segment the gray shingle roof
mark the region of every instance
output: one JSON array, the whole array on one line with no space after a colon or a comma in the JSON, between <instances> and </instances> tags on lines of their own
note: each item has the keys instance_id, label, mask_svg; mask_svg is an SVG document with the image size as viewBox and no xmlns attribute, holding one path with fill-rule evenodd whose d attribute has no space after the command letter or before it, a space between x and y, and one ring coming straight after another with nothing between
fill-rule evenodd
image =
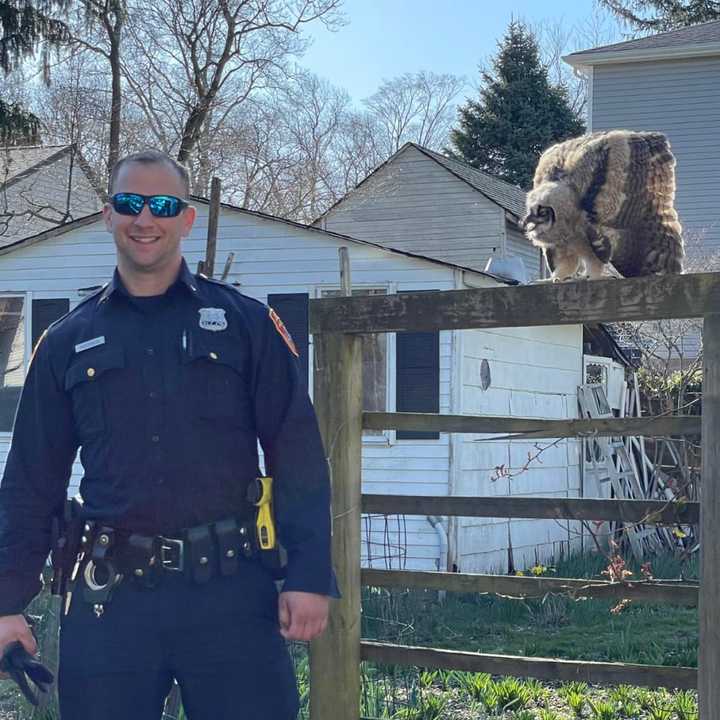
<instances>
[{"instance_id":1,"label":"gray shingle roof","mask_svg":"<svg viewBox=\"0 0 720 720\"><path fill-rule=\"evenodd\" d=\"M438 153L413 143L410 143L417 149L440 164L455 175L466 182L494 202L520 219L525 213L526 193L520 188L474 168L467 164L444 156Z\"/></svg>"},{"instance_id":2,"label":"gray shingle roof","mask_svg":"<svg viewBox=\"0 0 720 720\"><path fill-rule=\"evenodd\" d=\"M22 146L3 148L0 152L0 183L5 183L20 174L29 170L37 165L46 161L56 154L69 146L65 145L52 145L50 146Z\"/></svg>"},{"instance_id":3,"label":"gray shingle roof","mask_svg":"<svg viewBox=\"0 0 720 720\"><path fill-rule=\"evenodd\" d=\"M693 45L714 44L720 43L720 20L709 22L636 39L589 49L573 53L567 56L568 61L582 55L590 56L594 54L648 50L660 50Z\"/></svg>"}]
</instances>

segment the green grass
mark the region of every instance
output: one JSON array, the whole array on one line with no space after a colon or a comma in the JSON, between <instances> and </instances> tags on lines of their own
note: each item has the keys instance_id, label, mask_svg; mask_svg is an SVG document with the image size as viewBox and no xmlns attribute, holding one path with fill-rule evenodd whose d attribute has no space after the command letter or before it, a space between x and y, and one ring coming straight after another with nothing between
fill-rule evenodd
<instances>
[{"instance_id":1,"label":"green grass","mask_svg":"<svg viewBox=\"0 0 720 720\"><path fill-rule=\"evenodd\" d=\"M616 602L600 600L575 600L562 596L549 596L542 600L516 600L490 596L448 594L443 602L438 601L438 593L429 591L391 591L365 587L363 599L363 637L384 641L492 653L585 660L681 666L697 666L698 623L697 608L631 603L619 615L609 612ZM599 578L606 561L593 555L585 558L571 558L555 568L554 576ZM653 571L656 577L681 577L681 565L670 558L653 562ZM696 567L682 567L686 578L696 577Z\"/></svg>"}]
</instances>

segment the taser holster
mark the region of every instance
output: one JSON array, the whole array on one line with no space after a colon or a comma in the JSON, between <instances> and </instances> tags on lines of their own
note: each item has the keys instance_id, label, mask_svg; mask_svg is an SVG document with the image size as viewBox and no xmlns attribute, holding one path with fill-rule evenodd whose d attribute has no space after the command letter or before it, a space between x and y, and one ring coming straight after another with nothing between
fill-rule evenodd
<instances>
[{"instance_id":1,"label":"taser holster","mask_svg":"<svg viewBox=\"0 0 720 720\"><path fill-rule=\"evenodd\" d=\"M255 540L258 556L263 565L269 569L277 580L285 578L286 554L284 548L278 543L273 500L273 478L265 476L256 478L248 487L247 498L249 503L256 507L255 528Z\"/></svg>"},{"instance_id":2,"label":"taser holster","mask_svg":"<svg viewBox=\"0 0 720 720\"><path fill-rule=\"evenodd\" d=\"M66 594L68 582L81 545L81 540L83 533L83 520L82 516L83 506L82 499L78 496L65 500L62 507L52 518L51 533L51 560L53 572L51 583L51 594L62 596Z\"/></svg>"}]
</instances>

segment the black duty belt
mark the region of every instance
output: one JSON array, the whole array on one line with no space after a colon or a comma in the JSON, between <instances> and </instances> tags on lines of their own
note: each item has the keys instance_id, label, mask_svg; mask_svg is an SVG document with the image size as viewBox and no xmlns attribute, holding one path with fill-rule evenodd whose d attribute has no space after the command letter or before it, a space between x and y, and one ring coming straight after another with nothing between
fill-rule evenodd
<instances>
[{"instance_id":1,"label":"black duty belt","mask_svg":"<svg viewBox=\"0 0 720 720\"><path fill-rule=\"evenodd\" d=\"M128 577L145 587L152 588L159 584L166 573L179 573L196 583L205 583L215 575L228 576L238 573L240 558L256 558L272 569L276 569L267 552L258 550L253 523L247 520L232 517L180 531L178 538L161 535L141 535L90 520L85 523L77 560L69 579L65 600L65 614L68 613L76 581L82 578L82 594L85 601L92 604L98 619L103 615L105 606L111 601L115 588Z\"/></svg>"},{"instance_id":2,"label":"black duty belt","mask_svg":"<svg viewBox=\"0 0 720 720\"><path fill-rule=\"evenodd\" d=\"M251 522L231 517L211 523L192 527L178 533L178 537L136 534L102 525L96 527L89 559L97 564L110 563L118 573L151 582L166 572L184 574L196 582L203 583L215 575L232 575L237 572L240 558L253 558L258 552Z\"/></svg>"}]
</instances>

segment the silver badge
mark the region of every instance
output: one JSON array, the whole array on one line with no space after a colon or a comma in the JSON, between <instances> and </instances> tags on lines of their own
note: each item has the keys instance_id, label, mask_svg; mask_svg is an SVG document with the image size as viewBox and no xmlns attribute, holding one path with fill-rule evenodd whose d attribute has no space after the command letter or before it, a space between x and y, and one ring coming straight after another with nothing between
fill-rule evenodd
<instances>
[{"instance_id":1,"label":"silver badge","mask_svg":"<svg viewBox=\"0 0 720 720\"><path fill-rule=\"evenodd\" d=\"M228 326L225 314L225 310L221 308L202 308L198 310L200 315L199 324L200 328L211 331L221 331L226 330Z\"/></svg>"}]
</instances>

